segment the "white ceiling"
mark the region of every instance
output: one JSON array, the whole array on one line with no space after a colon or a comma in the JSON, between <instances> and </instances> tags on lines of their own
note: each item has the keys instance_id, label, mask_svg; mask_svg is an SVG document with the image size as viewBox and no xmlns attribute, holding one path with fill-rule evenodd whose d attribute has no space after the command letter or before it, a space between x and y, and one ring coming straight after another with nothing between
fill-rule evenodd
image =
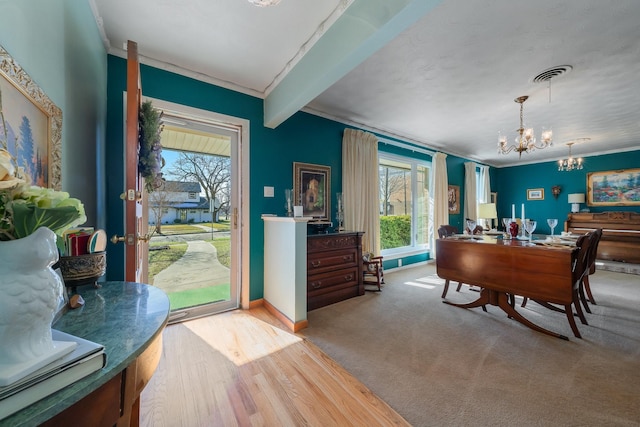
<instances>
[{"instance_id":1,"label":"white ceiling","mask_svg":"<svg viewBox=\"0 0 640 427\"><path fill-rule=\"evenodd\" d=\"M556 160L568 154L567 141L590 137L590 142L573 145L574 156L640 149L640 0L562 0L440 0L282 0L278 6L259 8L244 0L90 0L110 54L124 56L123 47L127 39L137 42L142 62L266 99L265 117L285 89L305 95L296 100L303 110L495 166L500 166ZM530 97L524 104L525 125L534 127L538 136L543 126L553 128L555 146L531 153L500 155L496 150L498 130L508 134L512 142L519 126L519 106L513 99L526 94ZM572 71L545 83L532 83L532 78L545 69L570 64ZM298 107L289 105L276 110L285 120ZM291 78L296 68L305 72L305 80ZM361 26L366 28L368 36L354 35ZM351 50L337 59L333 52L343 53L347 44ZM265 120L273 128L279 121ZM315 67L304 62L315 58Z\"/></svg>"}]
</instances>

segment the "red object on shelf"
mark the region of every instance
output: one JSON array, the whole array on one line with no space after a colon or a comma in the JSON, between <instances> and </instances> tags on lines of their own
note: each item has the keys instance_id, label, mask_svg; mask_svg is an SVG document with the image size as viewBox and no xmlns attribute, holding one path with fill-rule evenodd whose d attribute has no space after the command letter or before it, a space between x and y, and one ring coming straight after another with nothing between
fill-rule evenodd
<instances>
[{"instance_id":1,"label":"red object on shelf","mask_svg":"<svg viewBox=\"0 0 640 427\"><path fill-rule=\"evenodd\" d=\"M88 253L88 242L91 234L82 234L70 235L69 237L70 251L70 255L73 256L83 255Z\"/></svg>"}]
</instances>

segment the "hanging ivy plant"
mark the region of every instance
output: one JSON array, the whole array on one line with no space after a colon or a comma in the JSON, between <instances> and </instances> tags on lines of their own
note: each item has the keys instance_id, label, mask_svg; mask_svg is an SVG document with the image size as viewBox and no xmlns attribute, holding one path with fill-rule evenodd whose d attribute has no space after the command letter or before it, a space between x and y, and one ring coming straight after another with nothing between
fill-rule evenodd
<instances>
[{"instance_id":1,"label":"hanging ivy plant","mask_svg":"<svg viewBox=\"0 0 640 427\"><path fill-rule=\"evenodd\" d=\"M164 161L162 157L161 135L162 127L162 113L153 107L151 101L145 101L142 105L139 112L139 159L138 166L139 172L145 180L145 188L150 193L160 187L164 181L161 170L164 165Z\"/></svg>"}]
</instances>

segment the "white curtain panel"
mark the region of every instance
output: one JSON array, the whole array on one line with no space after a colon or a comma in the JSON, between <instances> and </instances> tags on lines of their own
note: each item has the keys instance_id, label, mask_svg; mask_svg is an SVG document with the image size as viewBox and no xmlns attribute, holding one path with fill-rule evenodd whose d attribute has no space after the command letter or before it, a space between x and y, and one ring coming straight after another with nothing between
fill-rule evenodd
<instances>
[{"instance_id":1,"label":"white curtain panel","mask_svg":"<svg viewBox=\"0 0 640 427\"><path fill-rule=\"evenodd\" d=\"M477 220L477 202L476 193L477 189L476 184L476 163L472 162L465 162L465 184L464 199L465 203L464 210L464 218L467 219ZM463 220L463 229L467 227Z\"/></svg>"},{"instance_id":2,"label":"white curtain panel","mask_svg":"<svg viewBox=\"0 0 640 427\"><path fill-rule=\"evenodd\" d=\"M433 157L432 166L433 164L433 223L434 227L433 240L438 236L434 236L440 226L449 224L448 199L448 180L446 159L447 155L443 153L436 152ZM436 255L435 244L431 243L431 255L434 259Z\"/></svg>"},{"instance_id":3,"label":"white curtain panel","mask_svg":"<svg viewBox=\"0 0 640 427\"><path fill-rule=\"evenodd\" d=\"M353 129L345 129L343 137L342 162L342 186L344 209L344 226L346 230L364 231L363 242L363 252L371 252L375 255L380 255L380 237L379 214L380 205L379 191L378 140L376 136L370 133Z\"/></svg>"},{"instance_id":4,"label":"white curtain panel","mask_svg":"<svg viewBox=\"0 0 640 427\"><path fill-rule=\"evenodd\" d=\"M491 203L491 196L490 177L489 166L480 166L480 195L481 193L480 199L477 203Z\"/></svg>"}]
</instances>

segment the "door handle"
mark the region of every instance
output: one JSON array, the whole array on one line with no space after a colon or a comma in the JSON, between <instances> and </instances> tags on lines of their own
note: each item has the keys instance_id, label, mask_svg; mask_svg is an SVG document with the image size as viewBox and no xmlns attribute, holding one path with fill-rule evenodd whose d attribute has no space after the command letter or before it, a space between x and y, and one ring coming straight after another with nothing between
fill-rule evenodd
<instances>
[{"instance_id":1,"label":"door handle","mask_svg":"<svg viewBox=\"0 0 640 427\"><path fill-rule=\"evenodd\" d=\"M139 235L134 240L134 236L131 234L124 236L113 235L110 240L113 244L116 244L122 242L126 242L126 244L131 245L135 244L135 240L148 242L151 238L150 234L143 235Z\"/></svg>"}]
</instances>

